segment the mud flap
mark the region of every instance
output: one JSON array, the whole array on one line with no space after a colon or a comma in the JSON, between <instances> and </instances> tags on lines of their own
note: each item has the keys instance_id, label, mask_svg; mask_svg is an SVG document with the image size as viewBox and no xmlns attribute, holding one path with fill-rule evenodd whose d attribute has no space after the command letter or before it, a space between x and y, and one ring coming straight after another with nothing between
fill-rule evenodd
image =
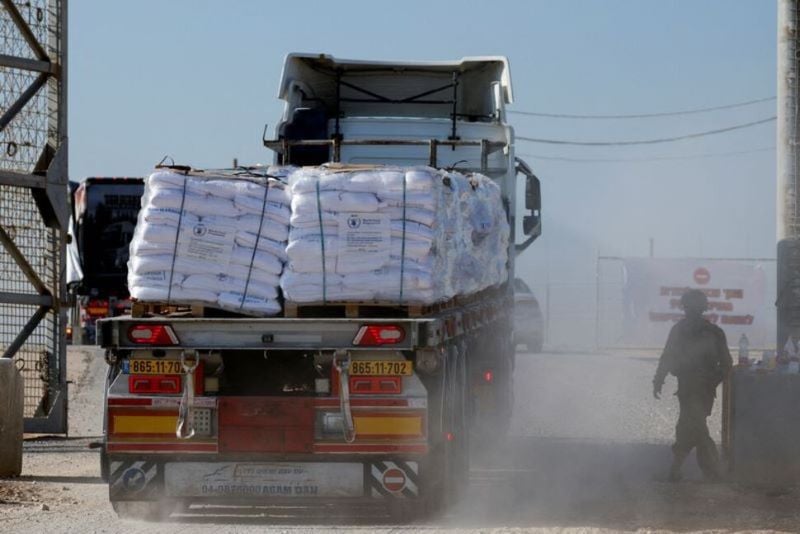
<instances>
[{"instance_id":1,"label":"mud flap","mask_svg":"<svg viewBox=\"0 0 800 534\"><path fill-rule=\"evenodd\" d=\"M151 501L160 499L163 495L164 477L162 465L154 461L142 461L141 460L110 460L109 465L109 498L113 501L127 500L142 501Z\"/></svg>"},{"instance_id":2,"label":"mud flap","mask_svg":"<svg viewBox=\"0 0 800 534\"><path fill-rule=\"evenodd\" d=\"M419 463L412 461L376 461L366 465L367 469L365 484L368 496L375 498L417 498L420 492Z\"/></svg>"}]
</instances>

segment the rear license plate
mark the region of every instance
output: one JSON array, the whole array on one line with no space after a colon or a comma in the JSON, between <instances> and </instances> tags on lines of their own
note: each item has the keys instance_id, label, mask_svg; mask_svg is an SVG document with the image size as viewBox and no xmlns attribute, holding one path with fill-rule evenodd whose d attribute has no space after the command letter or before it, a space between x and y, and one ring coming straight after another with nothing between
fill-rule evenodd
<instances>
[{"instance_id":1,"label":"rear license plate","mask_svg":"<svg viewBox=\"0 0 800 534\"><path fill-rule=\"evenodd\" d=\"M122 370L127 374L150 375L169 375L182 374L181 362L177 360L168 360L128 359Z\"/></svg>"},{"instance_id":2,"label":"rear license plate","mask_svg":"<svg viewBox=\"0 0 800 534\"><path fill-rule=\"evenodd\" d=\"M401 361L381 360L353 360L350 365L350 374L353 376L410 376L413 372L413 365L411 361L405 360Z\"/></svg>"},{"instance_id":3,"label":"rear license plate","mask_svg":"<svg viewBox=\"0 0 800 534\"><path fill-rule=\"evenodd\" d=\"M235 463L176 462L165 464L165 489L168 496L210 497L362 497L364 492L364 473L362 464L354 463Z\"/></svg>"}]
</instances>

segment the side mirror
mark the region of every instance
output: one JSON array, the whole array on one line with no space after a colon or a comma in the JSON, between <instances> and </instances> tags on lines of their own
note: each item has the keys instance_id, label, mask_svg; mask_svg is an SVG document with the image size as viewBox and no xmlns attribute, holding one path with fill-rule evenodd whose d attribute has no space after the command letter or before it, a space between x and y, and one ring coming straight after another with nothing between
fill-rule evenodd
<instances>
[{"instance_id":1,"label":"side mirror","mask_svg":"<svg viewBox=\"0 0 800 534\"><path fill-rule=\"evenodd\" d=\"M538 237L541 233L541 199L540 180L533 174L531 173L526 175L525 208L531 212L523 218L523 233L528 236L534 236Z\"/></svg>"},{"instance_id":2,"label":"side mirror","mask_svg":"<svg viewBox=\"0 0 800 534\"><path fill-rule=\"evenodd\" d=\"M530 215L528 216L524 216L523 221L523 233L528 236L530 236L537 232L539 224L539 217Z\"/></svg>"},{"instance_id":3,"label":"side mirror","mask_svg":"<svg viewBox=\"0 0 800 534\"><path fill-rule=\"evenodd\" d=\"M526 184L525 205L527 210L538 212L541 210L541 202L540 181L535 175L531 174L527 176Z\"/></svg>"},{"instance_id":4,"label":"side mirror","mask_svg":"<svg viewBox=\"0 0 800 534\"><path fill-rule=\"evenodd\" d=\"M541 192L540 181L534 174L528 165L522 160L517 158L517 173L525 176L525 207L529 214L525 215L522 220L522 228L523 232L528 238L522 243L515 245L517 254L521 253L529 246L540 236L542 231L541 210Z\"/></svg>"}]
</instances>

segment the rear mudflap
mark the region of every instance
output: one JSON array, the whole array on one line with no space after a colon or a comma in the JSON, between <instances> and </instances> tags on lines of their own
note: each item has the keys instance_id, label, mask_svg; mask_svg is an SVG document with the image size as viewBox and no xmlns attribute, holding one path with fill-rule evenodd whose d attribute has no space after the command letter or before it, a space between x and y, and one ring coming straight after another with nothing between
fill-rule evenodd
<instances>
[{"instance_id":1,"label":"rear mudflap","mask_svg":"<svg viewBox=\"0 0 800 534\"><path fill-rule=\"evenodd\" d=\"M392 461L388 460L371 462L365 466L369 471L366 481L367 496L375 498L416 498L420 495L419 464L415 461Z\"/></svg>"},{"instance_id":2,"label":"rear mudflap","mask_svg":"<svg viewBox=\"0 0 800 534\"><path fill-rule=\"evenodd\" d=\"M112 458L109 463L109 496L112 501L148 501L164 499L225 501L229 500L261 502L274 500L323 499L395 500L412 499L420 496L420 464L417 460L391 459L331 462L307 461L303 462L231 461L177 461L161 458L139 459Z\"/></svg>"},{"instance_id":3,"label":"rear mudflap","mask_svg":"<svg viewBox=\"0 0 800 534\"><path fill-rule=\"evenodd\" d=\"M164 480L164 465L158 461L152 460L124 459L114 459L109 462L109 496L111 501L122 500L151 501L158 500L163 496Z\"/></svg>"}]
</instances>

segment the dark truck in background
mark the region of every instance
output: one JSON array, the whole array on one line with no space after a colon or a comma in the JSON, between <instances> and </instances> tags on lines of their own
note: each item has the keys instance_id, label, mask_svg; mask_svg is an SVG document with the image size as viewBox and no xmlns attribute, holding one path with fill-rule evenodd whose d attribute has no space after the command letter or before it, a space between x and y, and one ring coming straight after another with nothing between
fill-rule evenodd
<instances>
[{"instance_id":1,"label":"dark truck in background","mask_svg":"<svg viewBox=\"0 0 800 534\"><path fill-rule=\"evenodd\" d=\"M71 184L72 204L70 227L71 241L68 250L68 286L75 302L70 323L72 341L78 343L95 343L95 324L97 319L122 315L131 309L127 284L127 266L129 245L133 235L144 189L144 179L133 177L90 177L81 182Z\"/></svg>"}]
</instances>

